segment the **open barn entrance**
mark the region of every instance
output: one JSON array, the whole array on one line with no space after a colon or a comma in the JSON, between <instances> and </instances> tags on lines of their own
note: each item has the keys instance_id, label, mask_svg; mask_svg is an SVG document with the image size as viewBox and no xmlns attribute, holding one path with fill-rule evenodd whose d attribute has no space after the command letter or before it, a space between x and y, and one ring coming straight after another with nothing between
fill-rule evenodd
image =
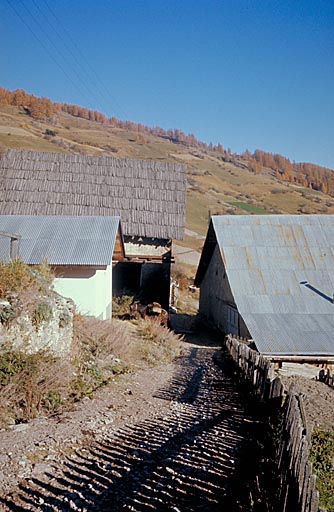
<instances>
[{"instance_id":1,"label":"open barn entrance","mask_svg":"<svg viewBox=\"0 0 334 512\"><path fill-rule=\"evenodd\" d=\"M141 302L146 303L156 302L160 303L162 307L168 311L169 307L170 279L170 262L118 262L113 269L113 296L130 295L136 296Z\"/></svg>"}]
</instances>

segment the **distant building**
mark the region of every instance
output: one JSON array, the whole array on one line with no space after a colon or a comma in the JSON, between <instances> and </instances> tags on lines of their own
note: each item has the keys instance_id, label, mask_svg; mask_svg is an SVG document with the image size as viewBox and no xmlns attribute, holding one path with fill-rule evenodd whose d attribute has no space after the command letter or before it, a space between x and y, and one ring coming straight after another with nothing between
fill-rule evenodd
<instances>
[{"instance_id":1,"label":"distant building","mask_svg":"<svg viewBox=\"0 0 334 512\"><path fill-rule=\"evenodd\" d=\"M148 301L155 300L167 307L169 298L170 265L172 258L172 239L183 239L185 220L186 175L184 166L171 163L114 158L109 156L92 156L71 154L8 150L0 161L0 213L9 215L120 216L123 230L127 262L120 262L115 270L114 288L116 293L122 293L122 290L139 294Z\"/></svg>"},{"instance_id":2,"label":"distant building","mask_svg":"<svg viewBox=\"0 0 334 512\"><path fill-rule=\"evenodd\" d=\"M10 232L21 236L19 243L19 257L26 263L30 265L36 265L46 261L51 265L55 274L54 287L58 293L74 301L77 311L101 319L110 319L112 315L112 295L113 269L125 256L119 217L75 216L0 215L0 231ZM10 252L10 238L0 236L0 261L8 261Z\"/></svg>"},{"instance_id":3,"label":"distant building","mask_svg":"<svg viewBox=\"0 0 334 512\"><path fill-rule=\"evenodd\" d=\"M214 216L211 220L196 277L195 284L200 287L200 315L221 331L252 339L260 353L279 359L295 358L300 359L334 358L334 306L333 302L334 280L334 215L250 215L246 216Z\"/></svg>"}]
</instances>

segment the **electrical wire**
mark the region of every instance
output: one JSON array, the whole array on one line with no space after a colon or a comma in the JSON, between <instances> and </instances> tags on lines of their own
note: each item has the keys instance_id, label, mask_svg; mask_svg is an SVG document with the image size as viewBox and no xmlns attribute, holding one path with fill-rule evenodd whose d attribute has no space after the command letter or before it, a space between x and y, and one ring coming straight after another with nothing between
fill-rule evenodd
<instances>
[{"instance_id":1,"label":"electrical wire","mask_svg":"<svg viewBox=\"0 0 334 512\"><path fill-rule=\"evenodd\" d=\"M71 77L64 68L52 54L44 43L40 38L25 20L21 15L20 13L13 4L11 4L10 0L6 0L8 4L15 13L16 15L37 41L46 52L50 58L62 72L67 79L69 80L76 90L78 89L77 84L73 81ZM82 91L79 92L85 96L85 93Z\"/></svg>"},{"instance_id":2,"label":"electrical wire","mask_svg":"<svg viewBox=\"0 0 334 512\"><path fill-rule=\"evenodd\" d=\"M16 15L43 48L51 59L61 70L64 75L86 100L90 104L93 97L97 103L102 112L109 109L104 107L99 96L103 96L106 105L110 105L110 100L97 84L98 81L110 97L109 92L94 70L85 59L75 42L68 32L62 25L59 19L45 0L46 7L55 19L68 39L76 50L81 59L83 59L86 69L85 69L77 56L64 39L57 28L50 21L37 3L33 0L32 1L37 10L42 14L51 28L53 33L58 34L58 40L61 40L66 50L75 62L80 71L82 76L77 71L62 50L58 48L40 22L23 1L21 0L21 4L27 12L32 20L38 28L39 34L43 34L48 44L45 43L28 22L21 14L19 10L8 0L7 1L8 5L10 6ZM87 77L92 82L92 76L95 81L94 85L95 89L99 88L98 96L93 92L91 88L86 82ZM76 83L67 71L63 64L68 65L79 83ZM119 114L112 108L115 114L120 118ZM88 76L87 69L89 70L90 76ZM128 117L123 113L124 118ZM112 99L112 104L116 103Z\"/></svg>"},{"instance_id":3,"label":"electrical wire","mask_svg":"<svg viewBox=\"0 0 334 512\"><path fill-rule=\"evenodd\" d=\"M70 64L71 71L76 77L81 85L86 89L85 96L88 101L88 105L91 101L91 98L94 98L99 104L100 100L96 97L94 93L90 88L71 65L66 57L61 50L59 50L43 26L36 17L27 6L23 0L20 0L21 4L25 9L40 31L44 35L46 39L54 50L58 53L62 61L66 64ZM86 95L88 91L88 96ZM103 111L103 106L102 109Z\"/></svg>"},{"instance_id":4,"label":"electrical wire","mask_svg":"<svg viewBox=\"0 0 334 512\"><path fill-rule=\"evenodd\" d=\"M100 92L109 103L113 106L112 109L118 117L128 118L128 116L114 99L109 90L99 75L84 55L73 38L70 33L62 23L62 22L50 6L47 0L44 0L44 4L55 20L57 29L56 30L60 27L63 33L67 38L69 42L77 53L77 57L69 46L63 41L64 45L80 67L82 67L82 63L79 61L81 60L86 68L85 72L89 71L90 76L94 78L99 87ZM114 107L116 104L117 110ZM50 25L52 24L48 21Z\"/></svg>"}]
</instances>

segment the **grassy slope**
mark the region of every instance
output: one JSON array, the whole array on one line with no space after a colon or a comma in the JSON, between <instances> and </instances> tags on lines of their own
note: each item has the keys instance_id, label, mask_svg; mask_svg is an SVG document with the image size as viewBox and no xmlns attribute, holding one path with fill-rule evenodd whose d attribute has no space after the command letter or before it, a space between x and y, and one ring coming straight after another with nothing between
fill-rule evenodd
<instances>
[{"instance_id":1,"label":"grassy slope","mask_svg":"<svg viewBox=\"0 0 334 512\"><path fill-rule=\"evenodd\" d=\"M33 120L16 107L0 106L0 141L5 147L51 151L76 152L91 154L108 154L118 157L127 157L186 163L188 176L187 213L187 228L201 234L205 234L207 226L209 213L233 213L237 214L258 213L334 213L334 199L321 193L291 185L279 183L269 170L261 175L252 174L241 162L235 164L222 161L220 156L213 152L204 152L196 148L189 148L158 137L143 134L145 142L138 140L138 134L73 117L62 113L57 115L52 123ZM45 137L46 128L58 132L55 137ZM197 239L192 245L197 247L201 245Z\"/></svg>"}]
</instances>

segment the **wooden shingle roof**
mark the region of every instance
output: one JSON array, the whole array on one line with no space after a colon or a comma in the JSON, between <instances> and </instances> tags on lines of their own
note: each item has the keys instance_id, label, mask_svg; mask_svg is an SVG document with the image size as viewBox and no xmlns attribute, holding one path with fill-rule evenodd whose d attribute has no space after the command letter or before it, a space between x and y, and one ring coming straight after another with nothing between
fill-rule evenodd
<instances>
[{"instance_id":1,"label":"wooden shingle roof","mask_svg":"<svg viewBox=\"0 0 334 512\"><path fill-rule=\"evenodd\" d=\"M182 239L185 221L185 208L186 178L185 167L179 164L127 159L119 159L108 156L101 157L84 155L11 150L7 150L5 154L0 160L0 210L1 214L40 215L73 215L120 216L124 234L134 236Z\"/></svg>"}]
</instances>

